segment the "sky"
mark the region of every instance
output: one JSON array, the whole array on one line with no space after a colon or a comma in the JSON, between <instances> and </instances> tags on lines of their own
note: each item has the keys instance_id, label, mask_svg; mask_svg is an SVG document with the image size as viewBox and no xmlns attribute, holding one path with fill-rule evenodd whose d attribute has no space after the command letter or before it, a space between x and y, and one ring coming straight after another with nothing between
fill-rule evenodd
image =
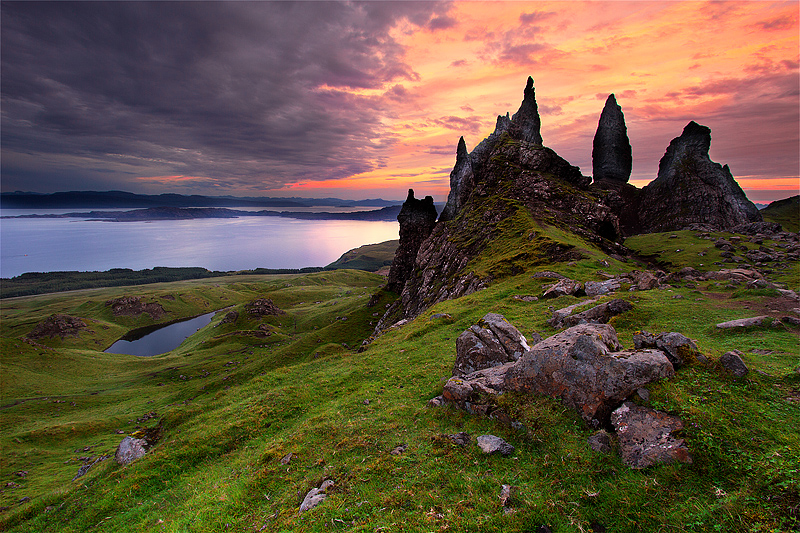
<instances>
[{"instance_id":1,"label":"sky","mask_svg":"<svg viewBox=\"0 0 800 533\"><path fill-rule=\"evenodd\" d=\"M3 2L0 23L1 149L0 187L5 191L121 190L144 193L404 199L407 189L445 201L459 137L464 136L469 151L493 130L497 115L518 110L528 75L533 76L545 144L590 176L592 141L606 96L613 92L624 113L633 150L632 184L641 187L656 177L659 158L691 119L712 129L711 160L727 165L752 202L767 202L798 194L800 183L800 99L798 1L396 2L136 2Z\"/></svg>"}]
</instances>

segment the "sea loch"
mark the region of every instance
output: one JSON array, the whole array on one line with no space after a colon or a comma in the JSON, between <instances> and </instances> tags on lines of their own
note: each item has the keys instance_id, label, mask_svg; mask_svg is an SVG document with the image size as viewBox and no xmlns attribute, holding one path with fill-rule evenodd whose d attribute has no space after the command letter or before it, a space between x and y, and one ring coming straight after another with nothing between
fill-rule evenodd
<instances>
[{"instance_id":1,"label":"sea loch","mask_svg":"<svg viewBox=\"0 0 800 533\"><path fill-rule=\"evenodd\" d=\"M116 268L144 269L158 266L169 267L199 266L214 270L227 271L260 268L297 268L328 265L348 250L359 246L398 238L398 224L393 221L307 220L274 217L242 217L230 219L167 220L134 222L111 222L74 219L4 219L0 221L0 277L8 278L29 272L70 271L100 271ZM16 214L11 210L4 210L3 215Z\"/></svg>"}]
</instances>

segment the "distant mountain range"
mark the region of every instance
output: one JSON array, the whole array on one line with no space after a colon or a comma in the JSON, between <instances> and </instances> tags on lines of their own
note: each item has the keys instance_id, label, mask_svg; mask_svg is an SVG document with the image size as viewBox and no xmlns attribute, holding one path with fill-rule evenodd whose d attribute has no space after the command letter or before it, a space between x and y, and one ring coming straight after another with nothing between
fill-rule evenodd
<instances>
[{"instance_id":1,"label":"distant mountain range","mask_svg":"<svg viewBox=\"0 0 800 533\"><path fill-rule=\"evenodd\" d=\"M402 202L379 199L355 200L346 200L335 198L324 198L318 199L294 197L287 198L214 196L170 194L146 195L120 191L74 191L50 193L41 193L16 191L0 193L0 209L42 209L103 208L145 208L168 207L275 207L298 208L317 206L344 207L386 207L399 204Z\"/></svg>"}]
</instances>

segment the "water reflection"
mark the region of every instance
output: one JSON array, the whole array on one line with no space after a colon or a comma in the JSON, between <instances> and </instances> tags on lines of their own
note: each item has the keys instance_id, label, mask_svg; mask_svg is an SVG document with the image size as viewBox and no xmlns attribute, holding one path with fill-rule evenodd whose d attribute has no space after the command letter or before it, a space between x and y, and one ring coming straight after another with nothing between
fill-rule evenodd
<instances>
[{"instance_id":1,"label":"water reflection","mask_svg":"<svg viewBox=\"0 0 800 533\"><path fill-rule=\"evenodd\" d=\"M187 338L210 323L216 311L187 320L153 328L143 328L135 330L116 342L104 352L106 353L125 354L140 356L152 356L168 352L178 347Z\"/></svg>"}]
</instances>

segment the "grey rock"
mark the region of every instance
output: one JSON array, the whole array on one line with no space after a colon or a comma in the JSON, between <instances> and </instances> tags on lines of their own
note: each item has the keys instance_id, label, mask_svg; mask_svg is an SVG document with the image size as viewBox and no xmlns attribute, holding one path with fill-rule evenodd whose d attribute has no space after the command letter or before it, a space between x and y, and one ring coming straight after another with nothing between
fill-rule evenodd
<instances>
[{"instance_id":1,"label":"grey rock","mask_svg":"<svg viewBox=\"0 0 800 533\"><path fill-rule=\"evenodd\" d=\"M579 313L563 317L559 321L554 318L549 321L550 325L556 328L569 327L580 324L588 323L591 324L605 324L613 317L628 311L634 307L628 301L620 299L614 299Z\"/></svg>"},{"instance_id":2,"label":"grey rock","mask_svg":"<svg viewBox=\"0 0 800 533\"><path fill-rule=\"evenodd\" d=\"M690 339L679 333L675 332L662 333L655 335L645 331L642 331L633 335L634 349L647 349L654 348L663 352L675 367L686 364L692 364L698 361L703 362L707 362L707 358L701 354L695 343Z\"/></svg>"},{"instance_id":3,"label":"grey rock","mask_svg":"<svg viewBox=\"0 0 800 533\"><path fill-rule=\"evenodd\" d=\"M466 432L458 432L460 433L444 435L454 444L461 447L467 447L471 442L471 435Z\"/></svg>"},{"instance_id":4,"label":"grey rock","mask_svg":"<svg viewBox=\"0 0 800 533\"><path fill-rule=\"evenodd\" d=\"M299 513L303 513L316 507L326 499L327 495L326 491L335 483L331 480L324 480L319 488L313 488L307 493L299 509Z\"/></svg>"},{"instance_id":5,"label":"grey rock","mask_svg":"<svg viewBox=\"0 0 800 533\"><path fill-rule=\"evenodd\" d=\"M638 210L643 232L660 232L678 230L695 223L704 224L720 229L727 229L743 224L761 221L761 216L757 208L746 196L731 174L729 169L711 161L708 154L711 141L710 129L691 121L684 129L682 135L672 140L660 162L657 178L641 190L641 200Z\"/></svg>"},{"instance_id":6,"label":"grey rock","mask_svg":"<svg viewBox=\"0 0 800 533\"><path fill-rule=\"evenodd\" d=\"M581 290L581 282L569 279L563 279L545 289L542 298L545 299L555 298L566 295L577 295Z\"/></svg>"},{"instance_id":7,"label":"grey rock","mask_svg":"<svg viewBox=\"0 0 800 533\"><path fill-rule=\"evenodd\" d=\"M617 434L622 461L633 469L642 469L656 464L678 462L691 463L692 459L684 441L674 437L670 434L683 428L683 423L679 418L662 412L639 406L630 402L626 402L611 414L611 422Z\"/></svg>"},{"instance_id":8,"label":"grey rock","mask_svg":"<svg viewBox=\"0 0 800 533\"><path fill-rule=\"evenodd\" d=\"M746 318L728 321L716 324L717 329L729 330L742 329L756 327L762 327L769 326L773 320L767 316L758 316L756 317Z\"/></svg>"},{"instance_id":9,"label":"grey rock","mask_svg":"<svg viewBox=\"0 0 800 533\"><path fill-rule=\"evenodd\" d=\"M117 463L124 466L144 456L146 452L147 441L144 439L139 439L128 436L126 436L121 442L116 451L115 456Z\"/></svg>"},{"instance_id":10,"label":"grey rock","mask_svg":"<svg viewBox=\"0 0 800 533\"><path fill-rule=\"evenodd\" d=\"M415 199L413 189L409 189L407 198L403 205L397 218L400 226L400 241L393 260L387 280L387 288L398 293L402 291L406 281L413 271L420 246L430 235L436 223L437 212L432 197L428 196L421 200Z\"/></svg>"},{"instance_id":11,"label":"grey rock","mask_svg":"<svg viewBox=\"0 0 800 533\"><path fill-rule=\"evenodd\" d=\"M780 318L780 321L784 324L792 326L800 326L800 318L791 316L784 316Z\"/></svg>"},{"instance_id":12,"label":"grey rock","mask_svg":"<svg viewBox=\"0 0 800 533\"><path fill-rule=\"evenodd\" d=\"M742 378L747 374L749 370L737 351L729 351L722 355L719 361L723 368L732 373L737 378Z\"/></svg>"},{"instance_id":13,"label":"grey rock","mask_svg":"<svg viewBox=\"0 0 800 533\"><path fill-rule=\"evenodd\" d=\"M506 456L513 454L515 450L514 446L511 445L501 438L493 435L482 435L477 437L477 443L481 450L486 454L498 454Z\"/></svg>"},{"instance_id":14,"label":"grey rock","mask_svg":"<svg viewBox=\"0 0 800 533\"><path fill-rule=\"evenodd\" d=\"M505 513L507 514L513 511L513 507L517 505L517 501L518 487L506 484L503 484L501 488L500 501Z\"/></svg>"},{"instance_id":15,"label":"grey rock","mask_svg":"<svg viewBox=\"0 0 800 533\"><path fill-rule=\"evenodd\" d=\"M529 349L528 340L500 314L490 313L483 317L479 323L464 331L456 340L456 361L452 372L453 376L462 376L483 369L518 360L521 355ZM540 341L541 337L534 333L533 343Z\"/></svg>"},{"instance_id":16,"label":"grey rock","mask_svg":"<svg viewBox=\"0 0 800 533\"><path fill-rule=\"evenodd\" d=\"M551 325L555 324L559 324L567 317L573 314L576 310L587 306L597 302L601 298L592 298L592 299L581 301L566 307L553 311L553 314L549 322Z\"/></svg>"},{"instance_id":17,"label":"grey rock","mask_svg":"<svg viewBox=\"0 0 800 533\"><path fill-rule=\"evenodd\" d=\"M628 136L623 113L615 98L614 94L609 94L599 120L598 127L593 142L592 158L593 166L593 177L594 181L609 180L627 183L630 177L632 168L632 150Z\"/></svg>"},{"instance_id":18,"label":"grey rock","mask_svg":"<svg viewBox=\"0 0 800 533\"><path fill-rule=\"evenodd\" d=\"M601 282L591 281L584 282L584 290L586 295L592 297L606 294L617 291L621 286L620 280L614 279L610 279Z\"/></svg>"},{"instance_id":19,"label":"grey rock","mask_svg":"<svg viewBox=\"0 0 800 533\"><path fill-rule=\"evenodd\" d=\"M673 376L675 370L664 353L658 350L621 351L614 328L605 324L581 324L570 328L535 345L505 372L503 388L507 390L536 393L561 398L564 403L577 411L584 420L592 424L598 424L606 418L613 408L639 388L656 380Z\"/></svg>"}]
</instances>

